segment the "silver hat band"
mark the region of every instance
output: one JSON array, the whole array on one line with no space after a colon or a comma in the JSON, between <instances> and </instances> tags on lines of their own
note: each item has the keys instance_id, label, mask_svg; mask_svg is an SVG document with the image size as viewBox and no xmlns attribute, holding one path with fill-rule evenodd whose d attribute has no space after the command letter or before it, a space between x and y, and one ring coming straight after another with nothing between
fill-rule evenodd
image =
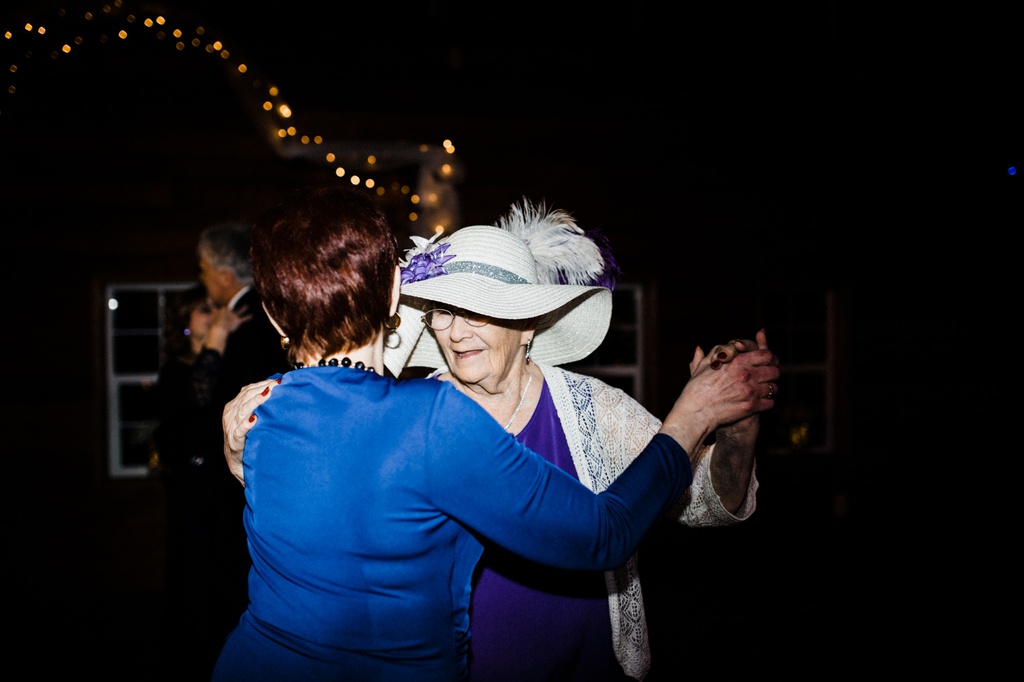
<instances>
[{"instance_id":1,"label":"silver hat band","mask_svg":"<svg viewBox=\"0 0 1024 682\"><path fill-rule=\"evenodd\" d=\"M461 273L477 274L482 276L509 284L530 284L530 282L524 278L519 276L512 272L502 268L484 263L472 261L457 261L444 264L444 268L448 274Z\"/></svg>"}]
</instances>

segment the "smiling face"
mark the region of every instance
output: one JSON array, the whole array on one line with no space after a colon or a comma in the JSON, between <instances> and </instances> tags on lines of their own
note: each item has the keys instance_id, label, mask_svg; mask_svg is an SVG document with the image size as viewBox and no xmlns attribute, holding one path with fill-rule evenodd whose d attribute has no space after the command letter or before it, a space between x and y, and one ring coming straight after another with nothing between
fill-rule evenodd
<instances>
[{"instance_id":1,"label":"smiling face","mask_svg":"<svg viewBox=\"0 0 1024 682\"><path fill-rule=\"evenodd\" d=\"M520 323L512 321L492 321L482 326L471 326L464 317L456 316L448 328L440 331L432 330L454 378L464 385L478 385L492 392L498 390L508 376L518 376L525 359L525 345L535 332L531 329L527 330L517 328Z\"/></svg>"}]
</instances>

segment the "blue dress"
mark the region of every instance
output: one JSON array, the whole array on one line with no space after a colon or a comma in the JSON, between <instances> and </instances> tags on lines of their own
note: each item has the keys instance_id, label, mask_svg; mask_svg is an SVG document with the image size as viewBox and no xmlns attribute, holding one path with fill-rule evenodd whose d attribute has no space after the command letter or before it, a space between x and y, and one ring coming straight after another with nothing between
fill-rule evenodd
<instances>
[{"instance_id":1,"label":"blue dress","mask_svg":"<svg viewBox=\"0 0 1024 682\"><path fill-rule=\"evenodd\" d=\"M212 680L346 680L452 681L466 679L471 581L484 537L530 559L569 569L607 570L626 562L650 527L684 491L691 479L688 457L673 439L660 435L609 489L598 495L512 438L478 405L446 383L424 379L399 381L355 369L320 367L288 372L257 412L258 420L248 436L244 458L247 506L243 515L253 564L249 579L250 605L226 641Z\"/></svg>"}]
</instances>

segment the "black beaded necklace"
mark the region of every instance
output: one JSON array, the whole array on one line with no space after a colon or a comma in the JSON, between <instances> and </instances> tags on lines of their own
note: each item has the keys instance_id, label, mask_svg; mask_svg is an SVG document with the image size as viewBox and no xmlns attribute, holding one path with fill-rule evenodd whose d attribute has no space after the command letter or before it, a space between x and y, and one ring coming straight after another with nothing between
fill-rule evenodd
<instances>
[{"instance_id":1,"label":"black beaded necklace","mask_svg":"<svg viewBox=\"0 0 1024 682\"><path fill-rule=\"evenodd\" d=\"M371 373L375 373L373 366L366 366L362 361L358 361L353 364L352 360L346 356L340 359L334 358L327 360L323 358L320 359L317 366L323 367L326 366L335 367L339 366L349 368L361 369ZM292 365L294 369L300 369L307 368L305 364L301 362L296 362Z\"/></svg>"}]
</instances>

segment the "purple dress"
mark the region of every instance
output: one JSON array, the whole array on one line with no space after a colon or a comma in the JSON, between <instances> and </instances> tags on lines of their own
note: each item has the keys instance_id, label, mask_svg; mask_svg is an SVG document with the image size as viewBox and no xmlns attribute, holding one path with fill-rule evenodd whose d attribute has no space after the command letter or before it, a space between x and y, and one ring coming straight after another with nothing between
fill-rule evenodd
<instances>
[{"instance_id":1,"label":"purple dress","mask_svg":"<svg viewBox=\"0 0 1024 682\"><path fill-rule=\"evenodd\" d=\"M547 680L589 682L628 680L617 661L613 650L607 589L603 572L559 570L531 562L492 544L485 543L485 551L476 571L470 611L470 682L542 682ZM539 403L529 423L517 436L518 440L577 479L577 473L546 382Z\"/></svg>"}]
</instances>

